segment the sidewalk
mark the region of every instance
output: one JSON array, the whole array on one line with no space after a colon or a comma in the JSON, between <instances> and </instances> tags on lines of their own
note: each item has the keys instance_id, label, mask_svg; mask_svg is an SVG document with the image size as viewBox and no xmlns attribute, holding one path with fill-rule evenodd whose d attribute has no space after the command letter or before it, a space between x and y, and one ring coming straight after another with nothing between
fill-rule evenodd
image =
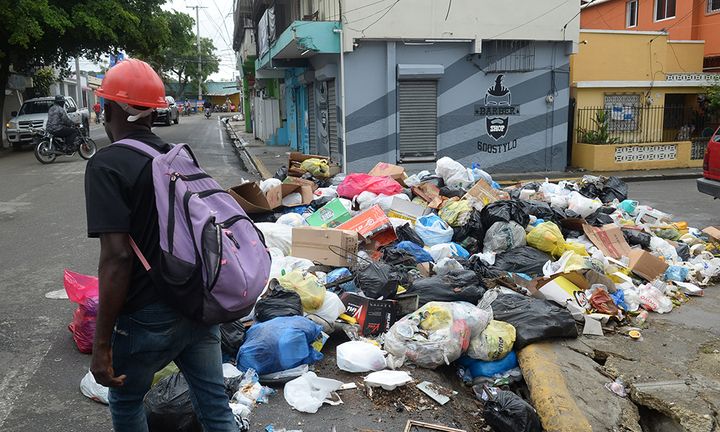
<instances>
[{"instance_id":1,"label":"sidewalk","mask_svg":"<svg viewBox=\"0 0 720 432\"><path fill-rule=\"evenodd\" d=\"M256 139L252 133L245 132L244 121L229 121L227 124L231 127L240 142L236 146L237 154L246 165L250 165L257 172L253 173L264 179L272 177L277 170L288 163L289 152L291 151L289 146L268 146L263 141Z\"/></svg>"}]
</instances>

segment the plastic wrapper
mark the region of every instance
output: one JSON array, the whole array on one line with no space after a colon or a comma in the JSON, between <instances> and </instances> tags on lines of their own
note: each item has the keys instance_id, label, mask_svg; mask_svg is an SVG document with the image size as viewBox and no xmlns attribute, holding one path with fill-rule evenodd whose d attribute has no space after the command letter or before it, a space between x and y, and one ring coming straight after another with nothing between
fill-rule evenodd
<instances>
[{"instance_id":1,"label":"plastic wrapper","mask_svg":"<svg viewBox=\"0 0 720 432\"><path fill-rule=\"evenodd\" d=\"M419 295L419 304L423 305L427 303L435 301L446 302L463 301L475 304L482 298L485 293L485 289L481 282L474 271L466 270L458 270L442 275L437 275L417 280L408 289L408 293Z\"/></svg>"},{"instance_id":2,"label":"plastic wrapper","mask_svg":"<svg viewBox=\"0 0 720 432\"><path fill-rule=\"evenodd\" d=\"M578 192L574 191L570 193L568 200L568 209L578 214L580 217L585 218L593 213L603 205L599 200L595 199L591 199L584 196Z\"/></svg>"},{"instance_id":3,"label":"plastic wrapper","mask_svg":"<svg viewBox=\"0 0 720 432\"><path fill-rule=\"evenodd\" d=\"M474 359L492 362L502 359L512 351L516 336L516 329L510 324L502 321L492 320L483 332L472 338L467 353L468 356Z\"/></svg>"},{"instance_id":4,"label":"plastic wrapper","mask_svg":"<svg viewBox=\"0 0 720 432\"><path fill-rule=\"evenodd\" d=\"M526 233L524 227L513 221L508 222L496 222L486 231L483 247L484 253L492 252L499 253L514 249L526 245Z\"/></svg>"},{"instance_id":5,"label":"plastic wrapper","mask_svg":"<svg viewBox=\"0 0 720 432\"><path fill-rule=\"evenodd\" d=\"M474 388L479 398L485 400L483 415L486 423L492 427L493 431L498 432L542 432L543 430L540 419L536 411L530 404L514 393L507 391L494 388L490 389L490 395L484 396L480 395L481 392Z\"/></svg>"},{"instance_id":6,"label":"plastic wrapper","mask_svg":"<svg viewBox=\"0 0 720 432\"><path fill-rule=\"evenodd\" d=\"M480 213L481 223L483 227L488 228L497 222L516 222L523 228L527 226L529 222L529 216L521 202L512 200L505 200L501 201L497 201L489 204L482 209Z\"/></svg>"},{"instance_id":7,"label":"plastic wrapper","mask_svg":"<svg viewBox=\"0 0 720 432\"><path fill-rule=\"evenodd\" d=\"M493 267L504 271L516 273L523 273L535 277L543 274L543 267L547 261L551 260L550 255L529 246L523 246L497 255Z\"/></svg>"},{"instance_id":8,"label":"plastic wrapper","mask_svg":"<svg viewBox=\"0 0 720 432\"><path fill-rule=\"evenodd\" d=\"M323 285L319 283L318 279L315 275L298 270L293 270L279 277L278 281L283 288L294 291L299 294L304 312L314 311L320 308L323 303L326 291Z\"/></svg>"},{"instance_id":9,"label":"plastic wrapper","mask_svg":"<svg viewBox=\"0 0 720 432\"><path fill-rule=\"evenodd\" d=\"M383 353L378 346L369 342L361 341L350 341L338 345L336 351L336 358L338 367L342 370L353 373L359 373L375 371L379 371L386 368L386 361Z\"/></svg>"},{"instance_id":10,"label":"plastic wrapper","mask_svg":"<svg viewBox=\"0 0 720 432\"><path fill-rule=\"evenodd\" d=\"M437 262L442 259L447 258L455 257L465 259L470 257L470 253L461 246L455 243L444 243L435 245L429 248L429 252L435 262Z\"/></svg>"},{"instance_id":11,"label":"plastic wrapper","mask_svg":"<svg viewBox=\"0 0 720 432\"><path fill-rule=\"evenodd\" d=\"M383 194L388 196L398 194L402 192L402 186L390 177L377 177L359 173L357 174L348 174L341 183L337 186L337 192L340 197L351 199L365 191L373 193L377 195Z\"/></svg>"},{"instance_id":12,"label":"plastic wrapper","mask_svg":"<svg viewBox=\"0 0 720 432\"><path fill-rule=\"evenodd\" d=\"M452 187L457 187L466 188L472 185L475 181L472 171L466 168L458 162L448 157L443 157L437 161L435 173L442 177L446 185Z\"/></svg>"},{"instance_id":13,"label":"plastic wrapper","mask_svg":"<svg viewBox=\"0 0 720 432\"><path fill-rule=\"evenodd\" d=\"M496 320L507 322L515 327L516 333L515 349L519 350L532 343L555 338L574 338L578 335L575 321L568 310L549 301L513 294L500 294L492 304L493 315Z\"/></svg>"},{"instance_id":14,"label":"plastic wrapper","mask_svg":"<svg viewBox=\"0 0 720 432\"><path fill-rule=\"evenodd\" d=\"M277 280L270 280L269 289L264 292L255 305L255 321L260 322L268 321L274 318L285 316L299 316L303 314L303 309L300 295L294 291L284 289Z\"/></svg>"},{"instance_id":15,"label":"plastic wrapper","mask_svg":"<svg viewBox=\"0 0 720 432\"><path fill-rule=\"evenodd\" d=\"M321 326L304 317L294 316L275 318L269 321L255 324L247 331L246 340L238 353L237 360L237 368L243 371L253 369L261 375L287 370L305 364L312 364L322 359L323 355L310 346L319 337L322 330Z\"/></svg>"},{"instance_id":16,"label":"plastic wrapper","mask_svg":"<svg viewBox=\"0 0 720 432\"><path fill-rule=\"evenodd\" d=\"M431 246L442 243L449 243L452 239L454 232L440 217L434 214L419 217L415 226L415 230L418 235L423 241L426 246Z\"/></svg>"},{"instance_id":17,"label":"plastic wrapper","mask_svg":"<svg viewBox=\"0 0 720 432\"><path fill-rule=\"evenodd\" d=\"M420 367L433 369L444 364L449 364L458 359L467 348L473 335L478 334L486 327L490 320L492 315L489 311L464 302L431 302L395 323L386 334L384 348L389 354L387 361L389 366L395 370L408 361Z\"/></svg>"},{"instance_id":18,"label":"plastic wrapper","mask_svg":"<svg viewBox=\"0 0 720 432\"><path fill-rule=\"evenodd\" d=\"M604 289L596 289L592 294L589 300L591 307L596 311L602 314L614 315L618 315L619 310L613 299L609 293Z\"/></svg>"},{"instance_id":19,"label":"plastic wrapper","mask_svg":"<svg viewBox=\"0 0 720 432\"><path fill-rule=\"evenodd\" d=\"M344 384L340 381L331 379L318 377L314 372L307 372L301 376L285 384L283 394L286 401L289 405L300 412L311 413L316 413L330 394L336 391Z\"/></svg>"},{"instance_id":20,"label":"plastic wrapper","mask_svg":"<svg viewBox=\"0 0 720 432\"><path fill-rule=\"evenodd\" d=\"M219 324L219 327L221 339L221 349L224 354L230 356L231 358L235 358L240 347L243 343L245 338L245 328L240 319L232 322Z\"/></svg>"},{"instance_id":21,"label":"plastic wrapper","mask_svg":"<svg viewBox=\"0 0 720 432\"><path fill-rule=\"evenodd\" d=\"M473 210L469 201L465 200L448 200L438 212L438 214L446 223L452 227L456 227L464 225L469 219L471 211Z\"/></svg>"},{"instance_id":22,"label":"plastic wrapper","mask_svg":"<svg viewBox=\"0 0 720 432\"><path fill-rule=\"evenodd\" d=\"M373 262L361 270L357 271L355 275L355 285L368 297L374 299L391 299L395 297L400 280L400 275L394 272L392 266L383 262Z\"/></svg>"},{"instance_id":23,"label":"plastic wrapper","mask_svg":"<svg viewBox=\"0 0 720 432\"><path fill-rule=\"evenodd\" d=\"M409 223L406 223L396 228L396 234L400 242L407 241L412 242L422 247L425 246L425 243L415 231Z\"/></svg>"}]
</instances>

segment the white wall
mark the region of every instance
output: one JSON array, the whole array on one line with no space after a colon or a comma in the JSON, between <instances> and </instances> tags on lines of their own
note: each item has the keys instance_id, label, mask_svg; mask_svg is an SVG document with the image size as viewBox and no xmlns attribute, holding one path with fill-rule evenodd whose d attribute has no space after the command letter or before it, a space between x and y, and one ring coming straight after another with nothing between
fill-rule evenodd
<instances>
[{"instance_id":1,"label":"white wall","mask_svg":"<svg viewBox=\"0 0 720 432\"><path fill-rule=\"evenodd\" d=\"M353 39L405 40L430 39L470 39L475 41L476 52L480 52L481 40L486 39L535 40L556 41L569 40L577 43L579 35L579 14L580 2L576 0L567 0L563 3L553 0L388 0L378 3L374 0L342 0L343 7L345 39L344 48L346 52L353 50ZM562 29L570 21L566 28Z\"/></svg>"}]
</instances>

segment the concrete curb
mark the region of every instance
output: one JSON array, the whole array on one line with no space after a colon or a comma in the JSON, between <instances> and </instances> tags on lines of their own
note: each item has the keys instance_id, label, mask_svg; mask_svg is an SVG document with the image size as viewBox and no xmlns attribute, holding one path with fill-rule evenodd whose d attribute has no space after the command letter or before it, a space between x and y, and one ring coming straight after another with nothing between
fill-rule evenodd
<instances>
[{"instance_id":1,"label":"concrete curb","mask_svg":"<svg viewBox=\"0 0 720 432\"><path fill-rule=\"evenodd\" d=\"M271 177L271 175L265 166L265 164L259 158L255 158L247 149L248 144L236 132L233 126L229 122L224 122L227 134L231 140L237 156L244 165L250 169L254 170L254 174L258 175L263 180Z\"/></svg>"},{"instance_id":2,"label":"concrete curb","mask_svg":"<svg viewBox=\"0 0 720 432\"><path fill-rule=\"evenodd\" d=\"M546 432L592 432L592 427L589 420L577 405L567 386L564 376L558 365L558 359L549 342L545 342L529 345L518 352L518 360L525 380L530 391L531 399Z\"/></svg>"},{"instance_id":3,"label":"concrete curb","mask_svg":"<svg viewBox=\"0 0 720 432\"><path fill-rule=\"evenodd\" d=\"M658 173L636 174L630 174L626 175L620 174L616 174L617 177L626 182L639 182L665 180L676 180L702 178L703 174L701 169L696 171L692 171L673 173ZM554 177L552 176L541 177L539 174L536 178L528 178L506 179L496 180L499 185L506 186L515 185L519 183L543 182L548 178L551 182L568 181L578 181L582 179L583 175L575 176ZM586 173L585 175L596 175L593 173Z\"/></svg>"}]
</instances>

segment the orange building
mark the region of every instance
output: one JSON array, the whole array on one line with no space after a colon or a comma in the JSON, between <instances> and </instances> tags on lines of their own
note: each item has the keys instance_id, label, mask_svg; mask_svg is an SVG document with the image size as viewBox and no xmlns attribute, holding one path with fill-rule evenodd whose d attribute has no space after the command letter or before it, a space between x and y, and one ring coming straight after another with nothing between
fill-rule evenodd
<instances>
[{"instance_id":1,"label":"orange building","mask_svg":"<svg viewBox=\"0 0 720 432\"><path fill-rule=\"evenodd\" d=\"M668 33L669 39L677 41L688 40L705 40L705 47L703 68L705 72L720 72L720 0L582 0L584 4L581 11L581 29L657 31L664 31Z\"/></svg>"}]
</instances>

